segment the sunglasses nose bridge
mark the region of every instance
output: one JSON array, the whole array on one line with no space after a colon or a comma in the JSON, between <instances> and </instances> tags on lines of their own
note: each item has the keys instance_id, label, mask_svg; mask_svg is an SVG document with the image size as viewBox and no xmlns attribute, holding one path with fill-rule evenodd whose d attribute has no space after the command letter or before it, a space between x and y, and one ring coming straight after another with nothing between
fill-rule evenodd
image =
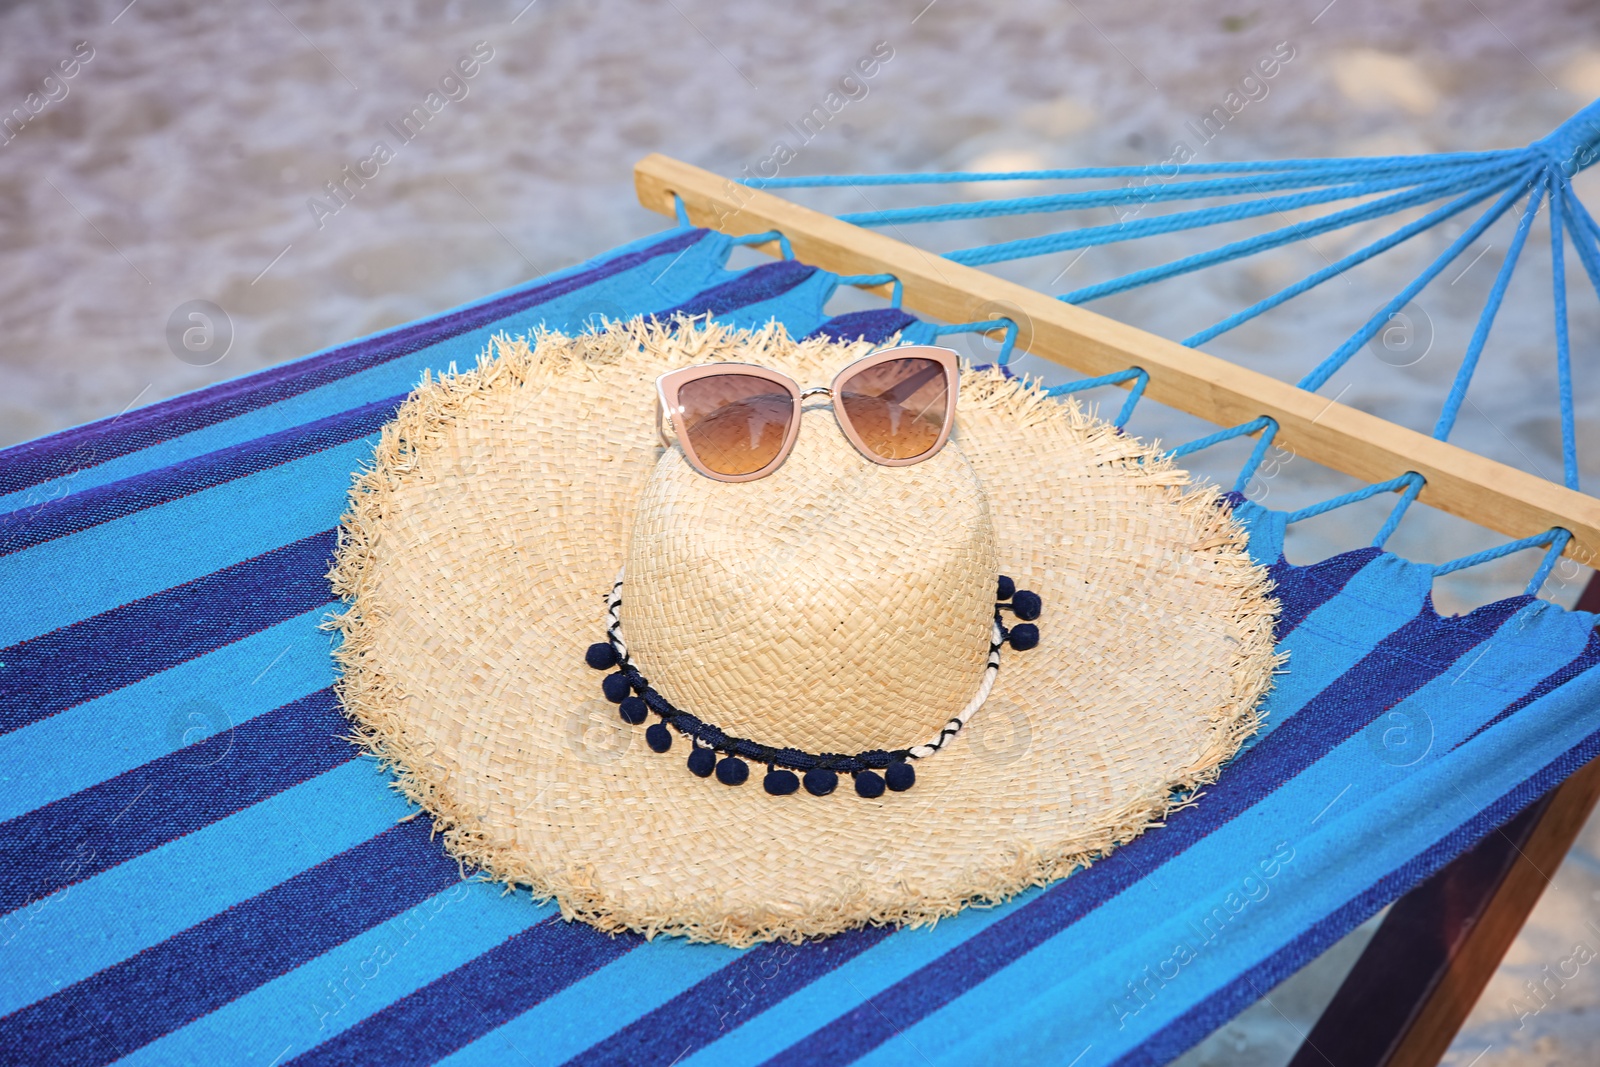
<instances>
[{"instance_id":1,"label":"sunglasses nose bridge","mask_svg":"<svg viewBox=\"0 0 1600 1067\"><path fill-rule=\"evenodd\" d=\"M818 395L825 395L832 398L832 388L825 386L815 386L804 389L799 395L802 401Z\"/></svg>"}]
</instances>

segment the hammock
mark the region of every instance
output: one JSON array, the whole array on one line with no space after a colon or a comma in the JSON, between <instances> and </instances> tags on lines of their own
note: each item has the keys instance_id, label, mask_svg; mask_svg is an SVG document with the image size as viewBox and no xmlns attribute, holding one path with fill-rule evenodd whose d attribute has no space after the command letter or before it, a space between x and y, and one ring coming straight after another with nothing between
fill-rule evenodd
<instances>
[{"instance_id":1,"label":"hammock","mask_svg":"<svg viewBox=\"0 0 1600 1067\"><path fill-rule=\"evenodd\" d=\"M774 186L1044 179L1111 181L1087 192L882 211L836 220L655 156L637 170L642 202L679 215L679 227L461 309L0 453L0 1039L2 1063L567 1063L1161 1063L1180 1053L1600 752L1600 642L1593 617L1534 598L1561 553L1586 561L1600 541L1600 503L1578 492L1563 260L1567 244L1600 290L1600 230L1568 185L1600 139L1600 109L1593 106L1527 149L1454 155L1145 168L766 181ZM1267 705L1266 727L1197 804L1061 883L918 930L864 929L802 946L722 947L607 936L461 874L368 759L358 759L331 688L326 571L351 474L418 376L475 360L493 334L675 310L753 327L777 318L792 334L928 340L957 331L1007 331L1006 363L1020 326L970 314L990 296L1027 309L1030 349L1090 375L1053 391L1124 386L1123 425L1142 395L1203 415L1224 428L1177 451L1255 436L1237 492L1275 440L1369 483L1358 491L1288 515L1233 497L1283 602L1279 642L1292 659ZM1198 346L1446 218L1488 204L1444 254L1295 388L1080 310L1075 304L1331 229L1444 200L1420 219L1184 342ZM1565 486L1493 464L1445 442L1539 205L1551 226ZM1431 439L1313 395L1407 301L1519 200L1522 220ZM1351 208L1052 299L973 270L970 266L1376 194ZM936 260L868 227L1161 199L1241 196L1236 203L959 250ZM1406 508L1418 498L1506 534L1501 547L1432 567L1381 550ZM1399 499L1373 544L1303 567L1282 558L1285 525L1387 491ZM1543 550L1525 594L1447 618L1432 609L1433 577L1528 548ZM887 293L890 306L830 318L823 305L841 283ZM767 246L785 258L738 272L723 267L735 243Z\"/></svg>"}]
</instances>

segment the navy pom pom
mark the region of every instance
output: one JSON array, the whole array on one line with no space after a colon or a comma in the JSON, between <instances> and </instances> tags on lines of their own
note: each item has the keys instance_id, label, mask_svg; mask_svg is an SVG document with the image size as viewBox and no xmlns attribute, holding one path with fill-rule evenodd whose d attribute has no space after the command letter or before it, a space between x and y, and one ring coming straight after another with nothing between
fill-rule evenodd
<instances>
[{"instance_id":1,"label":"navy pom pom","mask_svg":"<svg viewBox=\"0 0 1600 1067\"><path fill-rule=\"evenodd\" d=\"M1012 648L1018 651L1025 651L1033 648L1038 645L1040 637L1038 627L1031 623L1021 623L1010 629L1008 639Z\"/></svg>"},{"instance_id":2,"label":"navy pom pom","mask_svg":"<svg viewBox=\"0 0 1600 1067\"><path fill-rule=\"evenodd\" d=\"M769 771L764 778L763 785L766 792L771 795L778 796L786 796L795 793L800 785L799 779L792 771L779 769Z\"/></svg>"},{"instance_id":3,"label":"navy pom pom","mask_svg":"<svg viewBox=\"0 0 1600 1067\"><path fill-rule=\"evenodd\" d=\"M1026 621L1031 621L1038 618L1042 609L1042 601L1038 594L1029 590L1019 590L1014 595L1012 601L1013 611L1017 618Z\"/></svg>"},{"instance_id":4,"label":"navy pom pom","mask_svg":"<svg viewBox=\"0 0 1600 1067\"><path fill-rule=\"evenodd\" d=\"M885 783L883 778L873 771L861 771L854 774L855 791L862 797L870 799L881 797L885 789Z\"/></svg>"},{"instance_id":5,"label":"navy pom pom","mask_svg":"<svg viewBox=\"0 0 1600 1067\"><path fill-rule=\"evenodd\" d=\"M715 770L718 781L725 785L732 786L742 785L748 778L749 774L748 766L743 759L729 755L717 763Z\"/></svg>"},{"instance_id":6,"label":"navy pom pom","mask_svg":"<svg viewBox=\"0 0 1600 1067\"><path fill-rule=\"evenodd\" d=\"M838 776L834 771L820 768L816 768L805 773L804 784L807 791L814 796L825 796L831 794L837 786Z\"/></svg>"},{"instance_id":7,"label":"navy pom pom","mask_svg":"<svg viewBox=\"0 0 1600 1067\"><path fill-rule=\"evenodd\" d=\"M607 675L603 680L602 689L607 700L619 704L630 695L631 689L629 683L621 672Z\"/></svg>"},{"instance_id":8,"label":"navy pom pom","mask_svg":"<svg viewBox=\"0 0 1600 1067\"><path fill-rule=\"evenodd\" d=\"M716 764L715 754L712 749L696 747L691 751L687 761L688 769L697 776L703 778L709 777L714 771Z\"/></svg>"},{"instance_id":9,"label":"navy pom pom","mask_svg":"<svg viewBox=\"0 0 1600 1067\"><path fill-rule=\"evenodd\" d=\"M585 655L586 663L592 668L598 670L608 670L617 664L618 658L614 648L609 642L599 642L589 646Z\"/></svg>"},{"instance_id":10,"label":"navy pom pom","mask_svg":"<svg viewBox=\"0 0 1600 1067\"><path fill-rule=\"evenodd\" d=\"M622 700L619 707L619 712L623 721L631 725L637 725L642 723L646 720L648 713L648 708L643 700L635 696L630 696Z\"/></svg>"},{"instance_id":11,"label":"navy pom pom","mask_svg":"<svg viewBox=\"0 0 1600 1067\"><path fill-rule=\"evenodd\" d=\"M664 753L672 747L672 734L664 723L657 722L646 729L646 742L652 750L658 753Z\"/></svg>"},{"instance_id":12,"label":"navy pom pom","mask_svg":"<svg viewBox=\"0 0 1600 1067\"><path fill-rule=\"evenodd\" d=\"M1007 576L1002 575L998 577L997 600L1002 601L1009 601L1013 596L1016 589L1015 584L1013 579Z\"/></svg>"},{"instance_id":13,"label":"navy pom pom","mask_svg":"<svg viewBox=\"0 0 1600 1067\"><path fill-rule=\"evenodd\" d=\"M886 784L889 789L896 792L903 792L911 788L915 783L916 775L913 766L908 761L900 761L891 764L885 771Z\"/></svg>"}]
</instances>

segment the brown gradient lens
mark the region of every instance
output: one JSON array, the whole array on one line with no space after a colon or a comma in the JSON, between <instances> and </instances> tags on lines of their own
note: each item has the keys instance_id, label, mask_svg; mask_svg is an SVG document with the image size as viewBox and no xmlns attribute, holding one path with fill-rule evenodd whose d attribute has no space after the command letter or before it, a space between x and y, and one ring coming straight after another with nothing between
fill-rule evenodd
<instances>
[{"instance_id":1,"label":"brown gradient lens","mask_svg":"<svg viewBox=\"0 0 1600 1067\"><path fill-rule=\"evenodd\" d=\"M948 404L948 378L943 364L926 358L912 357L877 363L846 380L837 399L854 430L868 449L884 459L912 459L929 451L937 444L944 427Z\"/></svg>"},{"instance_id":2,"label":"brown gradient lens","mask_svg":"<svg viewBox=\"0 0 1600 1067\"><path fill-rule=\"evenodd\" d=\"M795 413L793 396L780 385L764 378L741 374L719 374L690 381L681 386L676 397L681 410L682 435L700 463L715 473L733 476L751 474L770 464L779 455Z\"/></svg>"}]
</instances>

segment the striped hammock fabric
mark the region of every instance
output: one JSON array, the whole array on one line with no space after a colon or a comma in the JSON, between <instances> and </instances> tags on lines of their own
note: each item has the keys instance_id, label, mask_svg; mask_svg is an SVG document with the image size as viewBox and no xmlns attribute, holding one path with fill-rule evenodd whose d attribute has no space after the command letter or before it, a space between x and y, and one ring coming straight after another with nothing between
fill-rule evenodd
<instances>
[{"instance_id":1,"label":"striped hammock fabric","mask_svg":"<svg viewBox=\"0 0 1600 1067\"><path fill-rule=\"evenodd\" d=\"M839 279L793 259L730 273L728 237L681 227L482 303L0 453L0 1048L3 1064L353 1064L1072 1063L1164 1063L1600 752L1600 643L1593 618L1524 595L1445 619L1432 609L1430 568L1372 547L1299 568L1280 557L1285 515L1236 499L1258 559L1273 568L1284 610L1278 639L1291 660L1267 706L1267 727L1193 806L1064 882L918 930L866 929L808 944L746 950L603 934L461 873L372 762L344 739L323 619L334 607L325 576L352 473L369 457L378 431L425 369L471 364L494 333L677 310L750 326L778 318L792 333L931 341L938 330L895 307L828 318L822 308Z\"/></svg>"}]
</instances>

